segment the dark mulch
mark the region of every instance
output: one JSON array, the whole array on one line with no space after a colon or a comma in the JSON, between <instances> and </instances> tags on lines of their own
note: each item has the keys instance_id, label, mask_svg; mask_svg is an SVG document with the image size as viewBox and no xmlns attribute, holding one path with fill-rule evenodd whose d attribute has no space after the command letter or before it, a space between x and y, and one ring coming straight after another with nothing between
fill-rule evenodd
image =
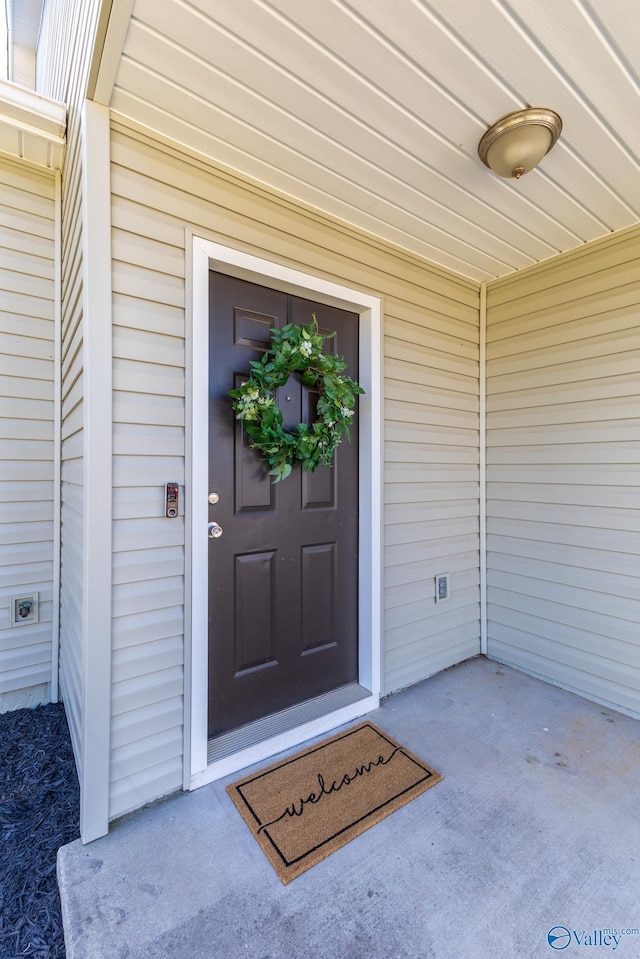
<instances>
[{"instance_id":1,"label":"dark mulch","mask_svg":"<svg viewBox=\"0 0 640 959\"><path fill-rule=\"evenodd\" d=\"M23 956L41 959L64 959L65 954L56 871L57 848L79 837L79 788L63 705L53 704L32 709L23 709L0 714L0 959L16 959Z\"/></svg>"}]
</instances>

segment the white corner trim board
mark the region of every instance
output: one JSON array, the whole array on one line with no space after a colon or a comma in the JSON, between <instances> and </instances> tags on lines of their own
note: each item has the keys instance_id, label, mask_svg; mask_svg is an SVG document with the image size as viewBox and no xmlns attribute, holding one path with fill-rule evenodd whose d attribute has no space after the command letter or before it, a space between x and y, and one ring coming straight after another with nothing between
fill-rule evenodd
<instances>
[{"instance_id":1,"label":"white corner trim board","mask_svg":"<svg viewBox=\"0 0 640 959\"><path fill-rule=\"evenodd\" d=\"M379 704L381 684L382 561L382 300L360 291L213 242L187 230L188 315L187 320L187 461L186 504L187 595L185 654L186 687L185 704L185 788L192 789L229 774L366 713ZM368 698L207 765L207 600L208 362L209 272L212 268L239 278L355 312L360 316L360 360L359 381L366 391L360 406L360 559L359 608L360 626L359 683L372 693Z\"/></svg>"},{"instance_id":2,"label":"white corner trim board","mask_svg":"<svg viewBox=\"0 0 640 959\"><path fill-rule=\"evenodd\" d=\"M487 560L486 553L487 531L487 511L486 502L487 480L486 455L486 354L487 332L487 286L484 282L480 288L479 343L479 439L480 473L479 513L480 521L479 531L480 535L480 653L486 656L488 652L487 594Z\"/></svg>"},{"instance_id":3,"label":"white corner trim board","mask_svg":"<svg viewBox=\"0 0 640 959\"><path fill-rule=\"evenodd\" d=\"M83 586L82 623L82 736L83 752L80 771L81 791L81 837L85 843L106 834L108 830L110 761L111 688L112 490L112 371L110 151L109 109L85 100L82 126L83 258L84 476Z\"/></svg>"},{"instance_id":4,"label":"white corner trim board","mask_svg":"<svg viewBox=\"0 0 640 959\"><path fill-rule=\"evenodd\" d=\"M53 602L52 625L52 667L50 697L52 702L59 702L59 662L61 571L60 557L61 541L61 468L62 368L62 189L60 171L55 172L55 265L54 348L54 448L53 461L54 477L53 512L54 517L53 534L53 554L54 558L52 592Z\"/></svg>"}]
</instances>

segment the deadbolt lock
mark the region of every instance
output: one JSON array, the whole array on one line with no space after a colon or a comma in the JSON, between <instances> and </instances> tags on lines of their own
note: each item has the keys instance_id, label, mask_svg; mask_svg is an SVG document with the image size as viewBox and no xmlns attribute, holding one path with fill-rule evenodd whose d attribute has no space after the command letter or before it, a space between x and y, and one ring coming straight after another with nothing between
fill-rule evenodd
<instances>
[{"instance_id":1,"label":"deadbolt lock","mask_svg":"<svg viewBox=\"0 0 640 959\"><path fill-rule=\"evenodd\" d=\"M219 501L219 494L216 492L211 492L208 496L208 500L209 504L214 505L216 505Z\"/></svg>"}]
</instances>

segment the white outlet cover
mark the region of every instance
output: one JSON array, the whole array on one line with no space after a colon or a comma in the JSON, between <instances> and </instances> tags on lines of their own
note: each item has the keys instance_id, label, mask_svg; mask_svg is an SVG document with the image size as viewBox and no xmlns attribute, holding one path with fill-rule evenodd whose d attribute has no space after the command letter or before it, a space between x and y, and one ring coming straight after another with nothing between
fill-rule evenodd
<instances>
[{"instance_id":1,"label":"white outlet cover","mask_svg":"<svg viewBox=\"0 0 640 959\"><path fill-rule=\"evenodd\" d=\"M435 598L436 604L450 599L450 573L442 573L435 576Z\"/></svg>"}]
</instances>

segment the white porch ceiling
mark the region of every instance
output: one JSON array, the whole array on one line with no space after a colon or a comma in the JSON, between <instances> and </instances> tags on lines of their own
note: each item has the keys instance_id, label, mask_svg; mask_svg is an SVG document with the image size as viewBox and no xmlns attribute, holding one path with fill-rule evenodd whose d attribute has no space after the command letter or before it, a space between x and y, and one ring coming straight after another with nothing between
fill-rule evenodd
<instances>
[{"instance_id":1,"label":"white porch ceiling","mask_svg":"<svg viewBox=\"0 0 640 959\"><path fill-rule=\"evenodd\" d=\"M135 0L111 99L112 109L251 177L444 266L478 280L503 275L640 220L640 11L635 0L346 0ZM530 105L549 107L561 114L565 126L560 141L538 168L518 182L500 180L477 157L477 144L486 127L504 115Z\"/></svg>"}]
</instances>

